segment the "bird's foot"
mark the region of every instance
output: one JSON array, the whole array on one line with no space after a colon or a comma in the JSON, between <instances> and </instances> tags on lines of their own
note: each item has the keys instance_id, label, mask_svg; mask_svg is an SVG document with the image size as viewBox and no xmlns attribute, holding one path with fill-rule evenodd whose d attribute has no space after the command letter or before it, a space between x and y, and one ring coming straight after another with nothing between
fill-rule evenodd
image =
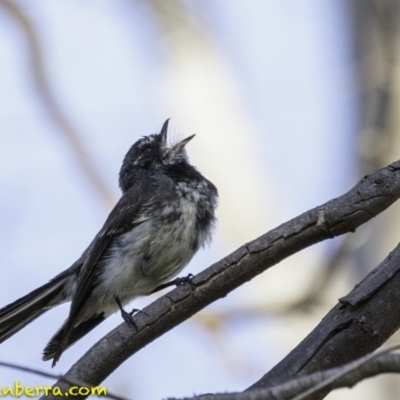
<instances>
[{"instance_id":1,"label":"bird's foot","mask_svg":"<svg viewBox=\"0 0 400 400\"><path fill-rule=\"evenodd\" d=\"M138 309L134 309L130 312L128 312L124 309L120 300L117 295L116 297L115 295L115 300L121 313L121 315L123 319L128 325L137 329L136 323L134 321L133 316L135 313L142 312Z\"/></svg>"},{"instance_id":2,"label":"bird's foot","mask_svg":"<svg viewBox=\"0 0 400 400\"><path fill-rule=\"evenodd\" d=\"M193 282L194 275L190 273L185 277L179 277L170 282L172 283L170 284L174 285L179 286L185 283L189 283L192 287L194 285Z\"/></svg>"},{"instance_id":3,"label":"bird's foot","mask_svg":"<svg viewBox=\"0 0 400 400\"><path fill-rule=\"evenodd\" d=\"M185 277L178 277L171 281L158 286L149 293L151 294L171 286L179 286L185 283L189 283L193 288L194 285L192 281L193 281L194 275L190 273Z\"/></svg>"}]
</instances>

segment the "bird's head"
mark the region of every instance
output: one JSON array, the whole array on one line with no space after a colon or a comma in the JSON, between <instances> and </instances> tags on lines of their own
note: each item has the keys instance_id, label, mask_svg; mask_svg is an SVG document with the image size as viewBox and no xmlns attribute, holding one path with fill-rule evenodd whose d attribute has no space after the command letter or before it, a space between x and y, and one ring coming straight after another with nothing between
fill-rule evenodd
<instances>
[{"instance_id":1,"label":"bird's head","mask_svg":"<svg viewBox=\"0 0 400 400\"><path fill-rule=\"evenodd\" d=\"M124 159L120 172L119 183L123 192L129 189L133 182L133 177L135 170L140 169L156 170L169 164L188 162L187 152L186 154L185 146L195 135L190 136L183 140L179 141L169 139L168 134L168 127L169 119L167 119L162 126L160 133L145 136L138 140L129 150Z\"/></svg>"}]
</instances>

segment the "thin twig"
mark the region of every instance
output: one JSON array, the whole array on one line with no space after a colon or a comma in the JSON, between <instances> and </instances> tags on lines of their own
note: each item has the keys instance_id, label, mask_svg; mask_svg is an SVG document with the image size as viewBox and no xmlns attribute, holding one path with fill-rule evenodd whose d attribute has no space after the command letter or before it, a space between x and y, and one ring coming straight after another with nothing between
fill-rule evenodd
<instances>
[{"instance_id":1,"label":"thin twig","mask_svg":"<svg viewBox=\"0 0 400 400\"><path fill-rule=\"evenodd\" d=\"M180 399L174 398L170 398L167 400L279 400L295 400L294 396L298 393L331 378L333 376L338 377L328 384L330 389L335 389L347 387L351 387L363 380L383 373L400 373L400 354L382 354L387 352L385 348L383 352L374 353L374 357L367 356L342 366L328 370L318 372L290 380L280 385L262 389L255 389L250 391L231 393L209 394ZM347 372L342 375L344 368Z\"/></svg>"},{"instance_id":2,"label":"thin twig","mask_svg":"<svg viewBox=\"0 0 400 400\"><path fill-rule=\"evenodd\" d=\"M342 367L338 368L338 371L333 373L325 379L301 393L291 399L293 400L303 400L312 394L315 393L324 388L348 374L375 359L379 357L392 351L400 348L400 343L388 346L373 353L361 358Z\"/></svg>"},{"instance_id":3,"label":"thin twig","mask_svg":"<svg viewBox=\"0 0 400 400\"><path fill-rule=\"evenodd\" d=\"M0 366L34 374L40 376L53 379L57 379L66 383L71 386L86 387L90 387L91 385L86 384L82 381L72 380L61 375L54 374L46 372L36 369L19 365L17 364L1 361L0 362ZM111 393L107 390L106 394L104 394L104 398L105 397L116 400L127 400L127 398L120 397Z\"/></svg>"}]
</instances>

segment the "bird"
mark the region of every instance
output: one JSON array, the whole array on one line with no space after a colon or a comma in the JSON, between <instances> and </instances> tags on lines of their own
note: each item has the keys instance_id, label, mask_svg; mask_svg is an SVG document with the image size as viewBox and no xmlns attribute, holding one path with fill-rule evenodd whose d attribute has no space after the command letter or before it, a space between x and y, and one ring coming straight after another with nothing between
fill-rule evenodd
<instances>
[{"instance_id":1,"label":"bird","mask_svg":"<svg viewBox=\"0 0 400 400\"><path fill-rule=\"evenodd\" d=\"M123 308L136 297L148 295L168 286L185 282L186 278L171 279L177 276L190 261L196 252L210 242L216 221L215 213L218 201L218 192L216 186L204 177L189 161L185 147L195 134L180 141L169 138L168 130L169 118L162 125L161 132L144 136L133 144L125 156L119 174L119 184L122 194L100 230L76 262L48 282L0 310L0 344L45 312L65 302L71 301L68 317L61 327L49 341L43 352L43 361L52 360L52 368L58 362L63 352L111 315L119 310L123 318L128 324L133 325L132 315Z\"/></svg>"}]
</instances>

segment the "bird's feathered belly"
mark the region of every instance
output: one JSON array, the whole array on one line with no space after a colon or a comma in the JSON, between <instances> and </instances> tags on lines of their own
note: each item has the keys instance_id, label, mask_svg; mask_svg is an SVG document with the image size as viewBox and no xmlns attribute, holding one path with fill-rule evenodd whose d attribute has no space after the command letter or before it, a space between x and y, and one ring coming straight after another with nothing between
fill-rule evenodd
<instances>
[{"instance_id":1,"label":"bird's feathered belly","mask_svg":"<svg viewBox=\"0 0 400 400\"><path fill-rule=\"evenodd\" d=\"M203 245L207 239L208 234L207 230L197 230L198 209L196 201L182 196L176 206L170 204L163 207L162 211L155 216L154 212L147 213L153 217L144 215L142 221L130 231L121 236L120 240L110 251L109 255L106 259L103 272L100 278L101 283L96 290L98 299L105 303L116 303L107 301L118 295L124 305L135 297L150 293L156 287L170 280L180 272L189 262L199 247Z\"/></svg>"}]
</instances>

